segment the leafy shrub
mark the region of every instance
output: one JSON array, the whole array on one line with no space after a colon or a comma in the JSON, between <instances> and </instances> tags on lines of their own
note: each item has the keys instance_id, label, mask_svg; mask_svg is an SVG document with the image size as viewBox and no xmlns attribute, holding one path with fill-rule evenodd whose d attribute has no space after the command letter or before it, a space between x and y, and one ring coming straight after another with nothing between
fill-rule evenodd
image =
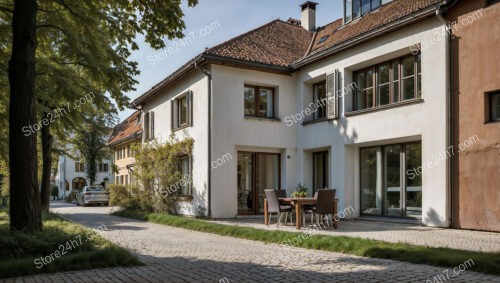
<instances>
[{"instance_id":1,"label":"leafy shrub","mask_svg":"<svg viewBox=\"0 0 500 283\"><path fill-rule=\"evenodd\" d=\"M116 184L108 186L108 190L110 194L110 204L115 206L119 206L126 209L135 209L146 210L150 211L149 209L145 209L147 205L145 205L146 201L144 200L145 196L141 195L137 186L128 186Z\"/></svg>"},{"instance_id":2,"label":"leafy shrub","mask_svg":"<svg viewBox=\"0 0 500 283\"><path fill-rule=\"evenodd\" d=\"M136 200L139 202L140 210L151 211L158 213L163 213L176 214L176 197L179 193L179 184L192 182L192 176L182 176L179 167L179 162L183 156L191 156L192 153L193 139L189 138L179 142L171 136L169 140L163 144L153 142L143 145L137 144L132 147L134 154L135 162L133 174L134 178L139 184L137 188L131 190L134 194L137 189Z\"/></svg>"}]
</instances>

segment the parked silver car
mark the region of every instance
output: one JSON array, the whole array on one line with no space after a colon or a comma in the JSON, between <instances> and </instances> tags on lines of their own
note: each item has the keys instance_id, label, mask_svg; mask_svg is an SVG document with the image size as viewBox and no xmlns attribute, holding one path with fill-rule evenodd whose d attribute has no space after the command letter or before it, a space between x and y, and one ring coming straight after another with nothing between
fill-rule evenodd
<instances>
[{"instance_id":1,"label":"parked silver car","mask_svg":"<svg viewBox=\"0 0 500 283\"><path fill-rule=\"evenodd\" d=\"M76 205L78 206L83 205L81 206L86 206L90 204L103 204L107 206L109 205L109 194L103 187L99 186L85 186L81 191L76 194Z\"/></svg>"}]
</instances>

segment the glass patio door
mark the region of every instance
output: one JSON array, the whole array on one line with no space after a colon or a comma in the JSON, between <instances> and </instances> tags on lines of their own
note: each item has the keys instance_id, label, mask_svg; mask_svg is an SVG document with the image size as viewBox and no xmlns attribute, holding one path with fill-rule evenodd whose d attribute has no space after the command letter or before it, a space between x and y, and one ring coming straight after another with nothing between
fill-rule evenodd
<instances>
[{"instance_id":1,"label":"glass patio door","mask_svg":"<svg viewBox=\"0 0 500 283\"><path fill-rule=\"evenodd\" d=\"M238 193L237 197L238 207L238 214L258 214L263 213L263 209L264 189L280 189L280 154L247 152L238 152L237 171Z\"/></svg>"},{"instance_id":2,"label":"glass patio door","mask_svg":"<svg viewBox=\"0 0 500 283\"><path fill-rule=\"evenodd\" d=\"M422 165L421 148L421 142L413 143L399 144L375 147L365 148L360 149L360 187L361 213L365 215L373 215L393 217L422 218L422 175L406 174L407 171Z\"/></svg>"}]
</instances>

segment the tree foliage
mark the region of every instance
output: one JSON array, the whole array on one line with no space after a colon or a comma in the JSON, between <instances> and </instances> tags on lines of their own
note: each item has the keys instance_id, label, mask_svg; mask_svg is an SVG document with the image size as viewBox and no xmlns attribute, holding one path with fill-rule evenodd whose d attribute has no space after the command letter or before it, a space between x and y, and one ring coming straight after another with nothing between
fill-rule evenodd
<instances>
[{"instance_id":1,"label":"tree foliage","mask_svg":"<svg viewBox=\"0 0 500 283\"><path fill-rule=\"evenodd\" d=\"M137 63L128 60L132 50L138 49L138 44L134 41L138 34L143 34L146 42L154 48L165 48L164 38L182 37L182 30L186 27L182 19L181 0L162 1L150 0L138 0L124 1L120 0L80 1L54 0L39 0L27 10L30 19L22 19L28 21L36 20L36 27L29 30L28 34L33 34L38 42L35 59L27 54L19 54L30 66L36 65L36 74L28 74L28 77L21 78L19 73L11 72L14 81L25 80L27 89L35 90L21 93L11 93L11 101L13 95L18 95L16 109L24 109L26 119L22 120L19 112L11 113L10 124L12 137L12 129L18 131L24 126L22 121L40 120L48 114L74 101L86 93L92 92L98 95L94 103L95 107L100 110L111 109L108 95L121 110L130 100L123 94L133 90L135 82L134 76L138 75ZM14 0L0 0L0 86L7 85L7 63L13 51L11 38L19 26L12 28ZM42 141L44 150L43 157L49 157L53 149L50 128L54 128L56 137L65 140L84 119L74 110L49 125ZM8 154L1 150L6 148L7 135L2 124L8 119L0 119L0 155L19 156L22 150L10 147ZM33 179L31 184L37 184L36 172L25 172L25 176L11 176L15 181L24 178ZM0 91L0 102L8 101L7 91L2 87ZM36 146L23 149L32 152L29 158L37 158ZM51 158L44 158L44 169L50 168ZM21 196L34 185L29 188L17 188ZM38 102L36 109L26 104L31 101ZM188 6L197 5L197 0L187 0ZM0 108L0 116L7 115L7 109ZM25 166L27 171L37 171L29 166ZM27 164L22 164L22 158L18 164L22 167ZM29 206L27 211L38 208Z\"/></svg>"},{"instance_id":2,"label":"tree foliage","mask_svg":"<svg viewBox=\"0 0 500 283\"><path fill-rule=\"evenodd\" d=\"M106 145L107 138L110 133L110 126L113 122L114 116L92 109L82 113L83 120L75 134L72 140L72 144L74 144L77 151L76 155L80 157L84 161L86 174L91 185L95 185L98 164L110 157L110 152Z\"/></svg>"}]
</instances>

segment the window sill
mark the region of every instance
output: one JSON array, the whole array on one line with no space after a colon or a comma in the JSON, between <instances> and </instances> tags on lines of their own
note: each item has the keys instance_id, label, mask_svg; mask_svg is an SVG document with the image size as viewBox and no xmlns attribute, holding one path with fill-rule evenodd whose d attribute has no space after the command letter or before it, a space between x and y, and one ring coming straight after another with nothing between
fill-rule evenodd
<instances>
[{"instance_id":1,"label":"window sill","mask_svg":"<svg viewBox=\"0 0 500 283\"><path fill-rule=\"evenodd\" d=\"M491 120L493 121L489 121L485 122L486 125L491 124L499 124L500 122L500 120Z\"/></svg>"},{"instance_id":2,"label":"window sill","mask_svg":"<svg viewBox=\"0 0 500 283\"><path fill-rule=\"evenodd\" d=\"M320 118L312 120L302 122L303 127L304 126L312 124L320 123L323 122L331 120L326 117L321 117L323 118Z\"/></svg>"},{"instance_id":3,"label":"window sill","mask_svg":"<svg viewBox=\"0 0 500 283\"><path fill-rule=\"evenodd\" d=\"M191 201L193 200L193 196L191 195L176 195L178 196L173 196L172 199L178 201Z\"/></svg>"},{"instance_id":4,"label":"window sill","mask_svg":"<svg viewBox=\"0 0 500 283\"><path fill-rule=\"evenodd\" d=\"M174 132L184 129L188 128L192 126L191 124L185 124L187 125L183 125L179 127L172 129L172 132Z\"/></svg>"},{"instance_id":5,"label":"window sill","mask_svg":"<svg viewBox=\"0 0 500 283\"><path fill-rule=\"evenodd\" d=\"M368 113L376 112L386 110L388 109L400 107L415 104L422 103L425 101L421 98L416 98L418 99L413 99L400 102L386 105L380 106L373 108L364 109L355 111L347 112L345 114L346 117L354 116L363 114Z\"/></svg>"},{"instance_id":6,"label":"window sill","mask_svg":"<svg viewBox=\"0 0 500 283\"><path fill-rule=\"evenodd\" d=\"M244 116L244 119L251 120L266 121L277 122L281 122L281 119L279 118L269 118L253 116Z\"/></svg>"}]
</instances>

